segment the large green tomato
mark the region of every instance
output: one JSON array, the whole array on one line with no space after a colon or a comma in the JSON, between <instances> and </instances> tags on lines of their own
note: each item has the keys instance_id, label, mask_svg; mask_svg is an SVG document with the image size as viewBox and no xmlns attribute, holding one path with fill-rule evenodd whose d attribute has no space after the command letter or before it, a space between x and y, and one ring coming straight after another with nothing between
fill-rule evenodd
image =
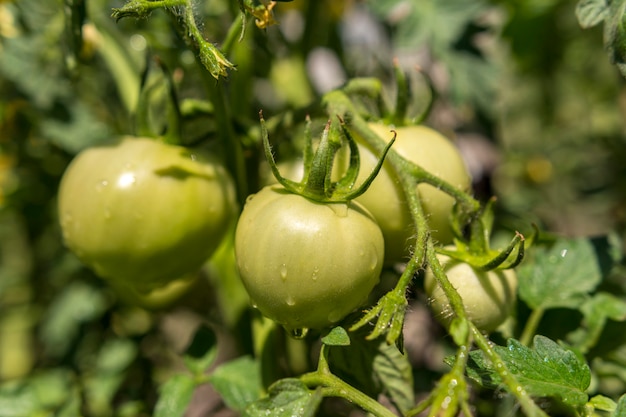
<instances>
[{"instance_id":1,"label":"large green tomato","mask_svg":"<svg viewBox=\"0 0 626 417\"><path fill-rule=\"evenodd\" d=\"M287 192L281 186L275 185L266 187L248 199L238 222L235 238L235 253L241 276L253 304L265 315L290 330L309 328L323 328L339 321L367 300L368 295L378 282L384 259L384 243L382 233L371 215L359 203L318 203L298 195Z\"/></svg>"},{"instance_id":2,"label":"large green tomato","mask_svg":"<svg viewBox=\"0 0 626 417\"><path fill-rule=\"evenodd\" d=\"M438 257L451 284L455 287L463 301L468 318L480 329L487 332L493 331L509 317L515 304L518 282L516 273L513 269L503 270L481 271L464 262L453 260L445 255L439 255ZM454 315L448 300L435 278L430 269L426 271L424 287L430 301L430 306L436 317L446 326Z\"/></svg>"},{"instance_id":3,"label":"large green tomato","mask_svg":"<svg viewBox=\"0 0 626 417\"><path fill-rule=\"evenodd\" d=\"M376 178L366 192L356 200L368 209L376 219L383 233L385 240L385 264L391 264L406 260L408 253L408 241L415 233L402 188L390 163L386 162ZM456 146L444 136L433 129L423 126L410 126L395 129L397 133L396 140L392 147L399 155L459 188L463 190L470 190L471 179L460 153ZM449 220L455 200L451 196L428 184L421 184L417 187L434 238L441 244L450 243L453 237ZM379 157L377 152L373 152L365 143L363 138L355 137L360 149L361 167L357 184L363 181L373 169ZM392 138L391 127L372 122L369 127L387 142Z\"/></svg>"},{"instance_id":4,"label":"large green tomato","mask_svg":"<svg viewBox=\"0 0 626 417\"><path fill-rule=\"evenodd\" d=\"M65 244L87 265L101 277L131 285L140 292L148 292L199 268L218 246L236 212L234 188L231 178L221 163L208 156L181 147L165 144L152 139L124 137L111 144L90 148L78 154L66 171L61 182L58 197L59 216Z\"/></svg>"}]
</instances>

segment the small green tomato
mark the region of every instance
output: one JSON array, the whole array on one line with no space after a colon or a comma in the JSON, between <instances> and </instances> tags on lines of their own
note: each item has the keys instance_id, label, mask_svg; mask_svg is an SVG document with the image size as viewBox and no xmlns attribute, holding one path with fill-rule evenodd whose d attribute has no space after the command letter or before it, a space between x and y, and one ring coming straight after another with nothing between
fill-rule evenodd
<instances>
[{"instance_id":1,"label":"small green tomato","mask_svg":"<svg viewBox=\"0 0 626 417\"><path fill-rule=\"evenodd\" d=\"M339 321L366 301L369 294L378 282L384 259L384 243L381 231L369 213L359 203L319 203L289 192L279 185L266 187L248 199L238 222L235 238L235 253L242 280L254 306L263 314L290 330L327 327Z\"/></svg>"},{"instance_id":2,"label":"small green tomato","mask_svg":"<svg viewBox=\"0 0 626 417\"><path fill-rule=\"evenodd\" d=\"M511 269L503 270L481 271L464 262L455 260L443 255L437 255L452 286L457 290L463 302L467 316L481 331L491 332L501 325L510 315L515 305L518 281L515 271ZM424 287L430 301L430 307L439 321L448 326L454 315L449 302L441 287L437 283L432 271L428 269L426 273Z\"/></svg>"}]
</instances>

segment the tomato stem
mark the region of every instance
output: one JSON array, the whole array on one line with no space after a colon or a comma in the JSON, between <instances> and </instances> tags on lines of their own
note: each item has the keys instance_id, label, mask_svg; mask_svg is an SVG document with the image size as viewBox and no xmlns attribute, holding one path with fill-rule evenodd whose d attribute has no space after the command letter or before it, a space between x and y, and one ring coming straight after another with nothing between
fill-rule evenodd
<instances>
[{"instance_id":1,"label":"tomato stem","mask_svg":"<svg viewBox=\"0 0 626 417\"><path fill-rule=\"evenodd\" d=\"M303 374L299 378L307 387L312 388L321 387L323 397L335 397L342 398L356 405L375 416L380 417L397 417L394 413L375 400L331 373L325 358L326 354L323 347L320 356L320 367L314 372Z\"/></svg>"},{"instance_id":2,"label":"tomato stem","mask_svg":"<svg viewBox=\"0 0 626 417\"><path fill-rule=\"evenodd\" d=\"M542 308L535 308L531 313L526 323L523 331L520 337L520 342L525 346L529 346L543 316L546 310Z\"/></svg>"}]
</instances>

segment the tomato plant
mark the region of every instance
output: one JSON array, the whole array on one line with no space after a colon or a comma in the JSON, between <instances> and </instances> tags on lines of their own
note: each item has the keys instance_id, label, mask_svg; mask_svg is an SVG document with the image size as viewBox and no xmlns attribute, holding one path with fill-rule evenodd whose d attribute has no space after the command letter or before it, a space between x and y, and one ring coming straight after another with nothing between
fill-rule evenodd
<instances>
[{"instance_id":1,"label":"tomato plant","mask_svg":"<svg viewBox=\"0 0 626 417\"><path fill-rule=\"evenodd\" d=\"M333 0L64 0L0 0L0 415L123 416L241 415L246 417L371 415L377 417L525 415L529 416L622 417L626 408L625 160L623 104L626 0L572 2Z\"/></svg>"},{"instance_id":2,"label":"tomato plant","mask_svg":"<svg viewBox=\"0 0 626 417\"><path fill-rule=\"evenodd\" d=\"M235 204L232 180L220 162L203 154L146 138L124 137L110 144L90 148L77 155L65 173L59 188L58 207L61 226L65 243L75 254L101 277L131 285L141 291L147 291L167 283L199 268L220 243L235 212Z\"/></svg>"},{"instance_id":3,"label":"tomato plant","mask_svg":"<svg viewBox=\"0 0 626 417\"><path fill-rule=\"evenodd\" d=\"M384 255L383 237L374 219L357 203L318 203L301 196L287 192L281 186L269 186L249 198L239 220L236 233L236 251L237 261L243 282L250 295L252 302L263 314L289 329L314 328L323 328L339 321L363 303L373 288L378 283Z\"/></svg>"},{"instance_id":4,"label":"tomato plant","mask_svg":"<svg viewBox=\"0 0 626 417\"><path fill-rule=\"evenodd\" d=\"M457 290L462 300L467 317L481 330L488 332L493 331L511 316L515 306L518 283L516 272L512 269L500 270L482 271L465 262L459 261L440 254L440 261L450 282ZM431 270L427 270L425 276L424 287L429 299L429 304L438 320L447 325L454 316L450 303L442 289L438 284Z\"/></svg>"}]
</instances>

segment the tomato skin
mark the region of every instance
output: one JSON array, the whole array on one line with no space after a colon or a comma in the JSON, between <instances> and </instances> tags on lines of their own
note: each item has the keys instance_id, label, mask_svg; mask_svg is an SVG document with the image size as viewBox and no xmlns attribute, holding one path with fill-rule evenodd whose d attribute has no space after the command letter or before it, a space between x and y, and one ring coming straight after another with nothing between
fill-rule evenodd
<instances>
[{"instance_id":1,"label":"tomato skin","mask_svg":"<svg viewBox=\"0 0 626 417\"><path fill-rule=\"evenodd\" d=\"M450 282L457 290L462 299L468 318L482 331L491 332L501 325L510 315L515 304L518 282L516 272L512 269L503 270L481 271L474 268L469 264L455 260L443 255L437 255ZM435 315L444 325L448 325L453 315L449 302L430 269L428 269L425 276L424 288L429 297L431 308Z\"/></svg>"},{"instance_id":2,"label":"tomato skin","mask_svg":"<svg viewBox=\"0 0 626 417\"><path fill-rule=\"evenodd\" d=\"M355 200L368 209L376 219L385 237L385 264L407 261L408 252L407 247L409 239L415 234L403 190L390 163L386 161L378 175L367 191ZM396 140L392 147L399 155L463 190L470 190L471 178L459 151L451 141L438 132L428 127L419 125L396 128L397 135ZM442 245L452 242L453 235L449 220L454 203L454 198L428 184L420 184L417 188L434 238ZM361 183L373 169L379 158L379 153L373 151L360 136L354 136L359 146L361 165L357 184ZM377 123L370 123L369 127L387 142L393 137L392 127Z\"/></svg>"},{"instance_id":3,"label":"tomato skin","mask_svg":"<svg viewBox=\"0 0 626 417\"><path fill-rule=\"evenodd\" d=\"M139 292L148 292L199 268L212 253L221 241L236 210L233 182L223 166L208 156L146 138L123 137L110 144L87 149L76 156L65 172L60 185L58 197L59 216L65 245L101 277L134 286Z\"/></svg>"},{"instance_id":4,"label":"tomato skin","mask_svg":"<svg viewBox=\"0 0 626 417\"><path fill-rule=\"evenodd\" d=\"M384 243L381 231L370 214L357 203L318 203L301 196L287 192L282 186L275 185L266 187L248 199L238 222L235 238L235 253L241 276L253 304L265 315L288 329L323 328L339 321L365 302L373 287L378 283L384 256Z\"/></svg>"}]
</instances>

